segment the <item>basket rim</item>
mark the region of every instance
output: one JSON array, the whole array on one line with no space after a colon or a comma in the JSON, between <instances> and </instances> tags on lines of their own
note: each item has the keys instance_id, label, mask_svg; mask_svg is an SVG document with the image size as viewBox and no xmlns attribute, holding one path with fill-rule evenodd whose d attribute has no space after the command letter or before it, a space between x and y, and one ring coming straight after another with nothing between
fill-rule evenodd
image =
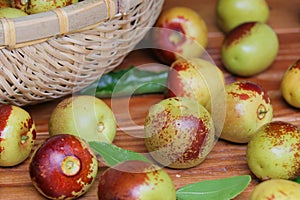
<instances>
[{"instance_id":1,"label":"basket rim","mask_svg":"<svg viewBox=\"0 0 300 200\"><path fill-rule=\"evenodd\" d=\"M109 20L122 15L125 15L133 8L145 0L83 0L78 3L40 13L25 16L16 18L1 18L0 21L1 24L0 29L0 49L5 48L12 49L46 41L51 38L83 31L97 26Z\"/></svg>"}]
</instances>

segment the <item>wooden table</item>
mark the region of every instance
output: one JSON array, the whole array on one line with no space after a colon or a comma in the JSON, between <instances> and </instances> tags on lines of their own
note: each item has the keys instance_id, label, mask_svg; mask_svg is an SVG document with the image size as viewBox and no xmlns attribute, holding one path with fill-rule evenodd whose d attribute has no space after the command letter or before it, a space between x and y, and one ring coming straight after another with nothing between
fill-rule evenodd
<instances>
[{"instance_id":1,"label":"wooden table","mask_svg":"<svg viewBox=\"0 0 300 200\"><path fill-rule=\"evenodd\" d=\"M283 0L268 0L271 10L271 14L268 23L272 26L279 36L280 46L279 53L275 61L269 69L259 75L249 78L234 77L238 80L248 80L253 81L261 85L267 90L272 102L274 110L274 120L282 120L300 126L300 110L288 106L282 99L279 89L280 81L284 71L291 63L300 58L300 25L299 21L300 13L300 9L299 0L281 1ZM187 170L180 170L166 169L173 180L176 188L178 188L189 183L205 180L222 178L237 175L248 174L252 175L248 168L245 155L247 145L235 144L220 140L204 162L198 166ZM114 143L121 147L139 152L146 152L143 140L132 136L132 134L142 134L142 126L149 107L153 104L163 99L163 96L158 94L133 97L129 102L129 113L123 113L121 109L115 113L119 127L116 138ZM19 166L8 168L0 168L0 199L12 200L13 199L44 199L33 187L29 177L28 168L29 161L27 160ZM209 32L209 44L207 50L218 66L222 67L220 56L220 49L224 36L215 25L215 8L216 0L189 0L185 1L177 0L166 0L164 8L180 5L193 7L204 19L207 23ZM32 106L23 107L31 113L36 123L38 135L36 145L42 142L48 135L48 121L51 111L61 99ZM156 62L149 52L145 50L134 51L128 55L120 67L125 67L133 64L137 66L144 63ZM250 193L259 181L254 176L249 187L235 199L243 200L247 199ZM90 190L80 199L96 199L97 187L97 180ZM109 106L114 101L121 103L126 103L126 98L104 100ZM228 73L224 71L225 75L229 77ZM104 169L101 164L100 169ZM131 124L132 120L135 124Z\"/></svg>"}]
</instances>

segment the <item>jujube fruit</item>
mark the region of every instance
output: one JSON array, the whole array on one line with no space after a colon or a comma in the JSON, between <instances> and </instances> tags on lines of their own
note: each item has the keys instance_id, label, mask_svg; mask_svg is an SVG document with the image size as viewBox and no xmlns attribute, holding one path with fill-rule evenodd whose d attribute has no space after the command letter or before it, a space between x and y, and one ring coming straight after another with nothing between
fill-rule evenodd
<instances>
[{"instance_id":1,"label":"jujube fruit","mask_svg":"<svg viewBox=\"0 0 300 200\"><path fill-rule=\"evenodd\" d=\"M181 97L173 97L161 101L151 107L145 121L144 131L145 133L145 141L146 147L150 154L156 161L165 166L172 168L188 168L196 166L202 162L208 155L215 143L215 128L210 113L198 102L192 99Z\"/></svg>"},{"instance_id":2,"label":"jujube fruit","mask_svg":"<svg viewBox=\"0 0 300 200\"><path fill-rule=\"evenodd\" d=\"M21 163L26 160L29 156L34 145L36 140L36 127L33 119L27 111L20 107L12 105L4 104L0 104L0 166L4 166L8 167L17 165Z\"/></svg>"},{"instance_id":3,"label":"jujube fruit","mask_svg":"<svg viewBox=\"0 0 300 200\"><path fill-rule=\"evenodd\" d=\"M68 134L60 134L47 138L35 151L30 161L29 168L30 177L34 186L41 194L50 199L74 199L79 197L86 193L92 185L96 177L98 170L98 162L96 156L85 141L76 136Z\"/></svg>"},{"instance_id":4,"label":"jujube fruit","mask_svg":"<svg viewBox=\"0 0 300 200\"><path fill-rule=\"evenodd\" d=\"M251 22L256 21L266 23L269 17L269 8L268 3L264 0L218 0L216 8L216 12L217 24L221 29L223 31L226 33L230 32L231 30L240 25L247 22Z\"/></svg>"},{"instance_id":5,"label":"jujube fruit","mask_svg":"<svg viewBox=\"0 0 300 200\"><path fill-rule=\"evenodd\" d=\"M260 73L269 68L275 59L277 55L279 48L279 43L277 35L273 29L268 25L264 23L256 22L249 22L240 25L234 29L226 36L224 41L222 45L221 54L222 61L226 69L231 73L240 76L249 77Z\"/></svg>"},{"instance_id":6,"label":"jujube fruit","mask_svg":"<svg viewBox=\"0 0 300 200\"><path fill-rule=\"evenodd\" d=\"M66 98L57 104L50 116L48 127L50 136L63 133L75 135L80 137L87 141L95 141L111 143L114 140L116 132L116 120L114 114L109 106L102 100L94 96L83 95L79 95Z\"/></svg>"},{"instance_id":7,"label":"jujube fruit","mask_svg":"<svg viewBox=\"0 0 300 200\"><path fill-rule=\"evenodd\" d=\"M272 121L273 117L273 108L268 93L259 85L253 82L247 81L235 81L225 86L226 94L226 115L224 124L223 129L221 133L220 138L233 142L240 143L247 143L251 138L254 133L264 124Z\"/></svg>"},{"instance_id":8,"label":"jujube fruit","mask_svg":"<svg viewBox=\"0 0 300 200\"><path fill-rule=\"evenodd\" d=\"M261 180L276 179L294 179L300 175L300 158L299 154L300 148L300 133L297 126L287 122L279 121L273 121L266 124L261 127L257 131L252 137L247 146L247 150L246 155L247 161L249 168L257 178Z\"/></svg>"},{"instance_id":9,"label":"jujube fruit","mask_svg":"<svg viewBox=\"0 0 300 200\"><path fill-rule=\"evenodd\" d=\"M291 64L285 72L283 76L281 81L280 90L282 94L283 97L288 104L296 108L300 108L300 89L299 85L300 81L300 59L299 59L292 64Z\"/></svg>"},{"instance_id":10,"label":"jujube fruit","mask_svg":"<svg viewBox=\"0 0 300 200\"><path fill-rule=\"evenodd\" d=\"M178 7L173 7L166 10L163 10L156 23L154 27L152 35L155 55L165 64L170 64L176 60L180 58L199 58L204 52L208 42L208 32L206 23L202 17L198 13L192 9L187 7L177 6Z\"/></svg>"},{"instance_id":11,"label":"jujube fruit","mask_svg":"<svg viewBox=\"0 0 300 200\"><path fill-rule=\"evenodd\" d=\"M250 196L250 200L271 200L269 199L276 200L295 200L300 199L300 184L297 183L289 180L281 179L272 179L270 180L264 181L258 184L251 193Z\"/></svg>"},{"instance_id":12,"label":"jujube fruit","mask_svg":"<svg viewBox=\"0 0 300 200\"><path fill-rule=\"evenodd\" d=\"M222 92L225 93L225 80L223 72L215 65L203 59L197 58L191 58L189 59L179 59L172 63L169 69L167 78L166 83L166 87L165 98L174 97L185 97L194 99L198 101L202 105L208 109L211 99L214 94Z\"/></svg>"},{"instance_id":13,"label":"jujube fruit","mask_svg":"<svg viewBox=\"0 0 300 200\"><path fill-rule=\"evenodd\" d=\"M107 169L101 174L99 178L98 191L98 199L101 200L122 199L123 200L149 200L158 199L171 200L175 200L176 198L175 188L171 178L169 176L163 169L151 163L142 161L134 160L129 160L121 163Z\"/></svg>"}]
</instances>

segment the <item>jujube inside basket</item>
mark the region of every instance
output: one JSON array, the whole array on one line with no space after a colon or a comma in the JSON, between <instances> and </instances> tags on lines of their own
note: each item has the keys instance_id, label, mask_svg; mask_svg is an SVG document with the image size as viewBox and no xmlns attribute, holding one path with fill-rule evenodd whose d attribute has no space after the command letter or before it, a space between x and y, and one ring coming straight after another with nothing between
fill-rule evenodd
<instances>
[{"instance_id":1,"label":"jujube inside basket","mask_svg":"<svg viewBox=\"0 0 300 200\"><path fill-rule=\"evenodd\" d=\"M13 19L2 18L0 29L0 102L22 106L39 103L71 94L87 86L97 79L104 73L111 71L121 63L125 57L145 35L149 27L153 26L162 8L164 0L84 0L75 4L68 6L41 13Z\"/></svg>"}]
</instances>

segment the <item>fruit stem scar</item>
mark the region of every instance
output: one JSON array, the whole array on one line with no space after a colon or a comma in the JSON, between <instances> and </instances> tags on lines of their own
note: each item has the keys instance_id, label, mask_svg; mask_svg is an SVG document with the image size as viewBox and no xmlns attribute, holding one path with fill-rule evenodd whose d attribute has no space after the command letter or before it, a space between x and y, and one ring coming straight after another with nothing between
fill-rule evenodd
<instances>
[{"instance_id":1,"label":"fruit stem scar","mask_svg":"<svg viewBox=\"0 0 300 200\"><path fill-rule=\"evenodd\" d=\"M29 137L26 135L22 135L21 138L21 144L24 144Z\"/></svg>"},{"instance_id":2,"label":"fruit stem scar","mask_svg":"<svg viewBox=\"0 0 300 200\"><path fill-rule=\"evenodd\" d=\"M98 133L102 133L104 131L105 127L103 122L99 122L97 127L97 131Z\"/></svg>"},{"instance_id":3,"label":"fruit stem scar","mask_svg":"<svg viewBox=\"0 0 300 200\"><path fill-rule=\"evenodd\" d=\"M268 111L267 110L265 106L261 104L260 104L257 110L257 115L258 119L262 120L266 115Z\"/></svg>"},{"instance_id":4,"label":"fruit stem scar","mask_svg":"<svg viewBox=\"0 0 300 200\"><path fill-rule=\"evenodd\" d=\"M178 44L182 39L182 33L176 32L177 31L172 31L172 32L169 37L170 42L172 42L174 44Z\"/></svg>"},{"instance_id":5,"label":"fruit stem scar","mask_svg":"<svg viewBox=\"0 0 300 200\"><path fill-rule=\"evenodd\" d=\"M73 176L77 174L80 170L81 166L80 160L75 156L71 155L72 156L66 156L63 160L61 164L61 168L63 173L67 176Z\"/></svg>"},{"instance_id":6,"label":"fruit stem scar","mask_svg":"<svg viewBox=\"0 0 300 200\"><path fill-rule=\"evenodd\" d=\"M25 5L28 4L28 0L22 0L20 1L21 5Z\"/></svg>"}]
</instances>

